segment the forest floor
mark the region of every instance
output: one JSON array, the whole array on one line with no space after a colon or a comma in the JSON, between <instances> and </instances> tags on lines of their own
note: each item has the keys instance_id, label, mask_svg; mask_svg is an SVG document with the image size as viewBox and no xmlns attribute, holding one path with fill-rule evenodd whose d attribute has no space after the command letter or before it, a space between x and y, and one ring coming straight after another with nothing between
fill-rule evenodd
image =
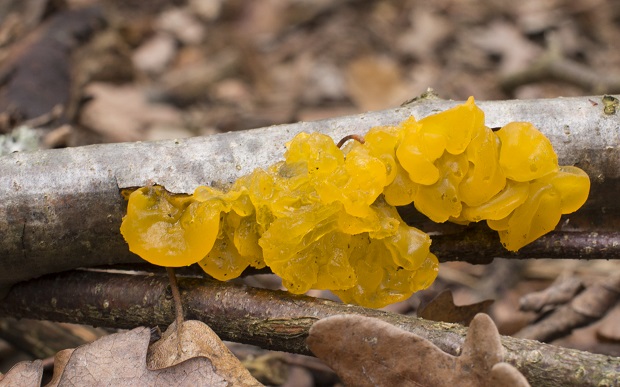
<instances>
[{"instance_id":1,"label":"forest floor","mask_svg":"<svg viewBox=\"0 0 620 387\"><path fill-rule=\"evenodd\" d=\"M188 0L123 1L119 0L10 0L0 3L0 135L0 155L11 151L130 141L143 141L189 137L302 121L309 121L395 107L431 88L443 99L463 100L472 95L478 100L528 99L620 93L620 2L609 0L525 0L518 2L463 0L414 1L316 0L212 1ZM455 262L441 264L438 279L430 288L385 309L411 315L445 289L451 289L456 305L475 304L488 298L496 301L485 309L494 320L501 334L512 335L536 321L544 313L519 310L521 298L551 285L576 281L585 289L620 271L618 261L522 260L497 259L484 267ZM620 357L620 302L605 317L553 340L553 344ZM314 385L319 374L323 385L338 383L324 368L298 360L282 383L292 386ZM17 359L31 359L37 356L0 338L0 372L6 372ZM24 123L36 127L34 142L21 141L13 130ZM276 278L261 276L245 279L251 286L280 287ZM231 343L232 351L241 356L256 353ZM322 292L311 291L314 296L331 297Z\"/></svg>"}]
</instances>

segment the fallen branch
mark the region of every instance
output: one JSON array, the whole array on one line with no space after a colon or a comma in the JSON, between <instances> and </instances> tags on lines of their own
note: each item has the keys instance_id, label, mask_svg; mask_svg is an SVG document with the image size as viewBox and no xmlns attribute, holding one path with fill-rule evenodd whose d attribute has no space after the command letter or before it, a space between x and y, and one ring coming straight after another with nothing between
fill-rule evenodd
<instances>
[{"instance_id":1,"label":"fallen branch","mask_svg":"<svg viewBox=\"0 0 620 387\"><path fill-rule=\"evenodd\" d=\"M460 354L466 329L460 325L436 322L304 296L297 296L284 292L251 288L230 283L188 278L179 280L187 318L200 320L208 324L222 339L251 344L270 349L302 354L310 354L304 341L312 324L322 318L339 314L356 314L378 318L428 339L444 351L453 355ZM0 315L85 323L94 325L121 328L131 328L142 325L150 326L171 324L175 317L172 297L166 276L143 276L84 271L75 271L15 285L5 299L0 302ZM505 361L517 367L533 386L585 386L610 385L620 377L620 358L593 354L511 337L502 337L502 344L505 349Z\"/></svg>"},{"instance_id":2,"label":"fallen branch","mask_svg":"<svg viewBox=\"0 0 620 387\"><path fill-rule=\"evenodd\" d=\"M217 185L229 182L257 167L264 167L282 159L285 143L300 131L316 131L326 133L338 140L350 134L363 134L372 126L396 124L411 115L420 118L451 107L457 102L423 98L400 108L314 122L308 122L180 140L111 144L14 154L0 157L0 236L0 294L12 284L47 274L87 266L139 262L139 258L129 252L119 232L119 227L127 205L119 192L123 189L157 183L174 192L191 192L199 185ZM487 263L495 257L619 258L620 247L615 220L620 207L616 196L620 189L620 151L617 127L618 118L614 111L603 112L606 106L600 96L561 99L481 102L488 126L499 127L511 121L531 121L551 139L563 165L578 165L589 174L593 182L591 195L584 209L562 221L558 231L515 255L504 251L494 234L483 227L464 228L451 225L430 225L428 221L405 216L407 221L427 223L415 224L433 235L433 251L443 260L466 260L473 263Z\"/></svg>"}]
</instances>

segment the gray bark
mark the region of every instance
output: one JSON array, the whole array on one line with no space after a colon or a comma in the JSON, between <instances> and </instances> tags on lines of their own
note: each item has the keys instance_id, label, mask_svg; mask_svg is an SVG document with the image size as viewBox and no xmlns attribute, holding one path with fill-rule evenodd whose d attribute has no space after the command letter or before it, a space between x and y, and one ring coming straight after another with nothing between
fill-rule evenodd
<instances>
[{"instance_id":1,"label":"gray bark","mask_svg":"<svg viewBox=\"0 0 620 387\"><path fill-rule=\"evenodd\" d=\"M259 167L265 167L281 159L285 150L284 144L300 131L325 133L337 140L349 134L363 134L373 126L396 124L411 115L421 118L454 106L457 102L432 99L423 99L399 108L313 122L306 122L179 140L96 145L83 147L18 153L0 157L0 253L0 288L6 288L15 283L42 275L84 266L139 262L139 258L130 253L118 230L127 205L119 193L123 189L156 183L176 193L191 193L197 186L225 184ZM494 234L481 227L462 228L451 225L433 225L413 215L405 217L424 230L433 231L433 251L443 260L463 260L482 263L498 257L618 258L620 246L616 222L619 203L617 196L620 180L619 117L599 96L537 100L479 102L489 127L499 127L511 121L530 121L549 137L563 165L578 165L590 175L593 183L590 200L578 215L566 217L557 232L524 249L518 255L505 253Z\"/></svg>"},{"instance_id":2,"label":"gray bark","mask_svg":"<svg viewBox=\"0 0 620 387\"><path fill-rule=\"evenodd\" d=\"M293 295L287 292L252 288L246 286L203 279L179 279L186 318L199 320L208 324L222 339L256 345L263 348L302 354L310 354L305 342L309 330L313 323L322 318L340 314L355 314L378 318L425 338L449 354L459 356L467 329L461 325L433 321L309 297ZM140 325L165 327L175 319L175 313L168 279L164 276L150 276L81 271L74 271L17 284L0 304L0 316L8 316L78 323L120 328L133 328ZM533 386L614 386L620 377L620 358L595 354L541 343L536 341L502 336L501 341L505 351L504 360L519 369Z\"/></svg>"}]
</instances>

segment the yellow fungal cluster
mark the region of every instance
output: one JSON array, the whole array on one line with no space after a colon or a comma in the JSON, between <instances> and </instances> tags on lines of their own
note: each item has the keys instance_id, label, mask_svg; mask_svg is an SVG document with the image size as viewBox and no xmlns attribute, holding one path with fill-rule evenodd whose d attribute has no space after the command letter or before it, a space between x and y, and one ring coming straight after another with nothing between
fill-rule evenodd
<instances>
[{"instance_id":1,"label":"yellow fungal cluster","mask_svg":"<svg viewBox=\"0 0 620 387\"><path fill-rule=\"evenodd\" d=\"M431 241L427 234L406 224L394 207L413 203L418 210L436 222L452 221L463 224L485 220L492 229L497 230L505 247L513 252L556 227L561 214L576 211L586 200L589 190L589 177L576 167L559 167L551 143L529 123L511 123L495 132L485 126L483 113L470 98L465 104L418 121L412 117L398 126L372 128L362 142L351 141L341 150L327 135L299 133L288 145L284 161L242 177L224 191L208 187L198 187L192 195L173 195L160 186L142 187L131 194L121 230L132 251L151 263L175 267L197 263L211 276L220 280L236 278L249 266L260 268L266 266L281 277L289 292L302 293L312 289L330 289L344 301L372 307L379 307L406 299L414 292L428 287L437 276L438 260L429 250Z\"/></svg>"},{"instance_id":2,"label":"yellow fungal cluster","mask_svg":"<svg viewBox=\"0 0 620 387\"><path fill-rule=\"evenodd\" d=\"M549 140L529 122L511 122L496 132L485 126L483 113L470 98L465 104L418 121L411 118L396 128L374 128L367 137L369 143L375 132L392 132L396 142L392 156L402 168L398 168L396 180L384 192L387 203L396 206L406 205L413 202L416 208L435 222L451 221L464 224L486 220L490 228L499 232L501 242L508 250L515 251L554 229L558 223L561 215L573 212L583 205L589 193L590 182L586 173L577 167L559 166L557 156Z\"/></svg>"}]
</instances>

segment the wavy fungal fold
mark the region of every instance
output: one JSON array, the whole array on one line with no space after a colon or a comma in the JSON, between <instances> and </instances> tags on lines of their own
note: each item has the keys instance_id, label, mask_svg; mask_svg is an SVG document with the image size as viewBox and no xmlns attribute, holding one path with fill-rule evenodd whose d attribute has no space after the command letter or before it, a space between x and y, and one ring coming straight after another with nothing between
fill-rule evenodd
<instances>
[{"instance_id":1,"label":"wavy fungal fold","mask_svg":"<svg viewBox=\"0 0 620 387\"><path fill-rule=\"evenodd\" d=\"M430 250L431 240L427 234L403 221L394 207L412 204L435 223L449 221L461 224L484 221L497 232L506 250L515 251L554 229L563 214L574 212L585 203L591 183L585 171L572 166L561 166L549 140L529 122L512 122L495 132L485 125L483 113L470 98L466 103L417 121L412 116L397 126L375 127L366 134L363 142L349 141L341 150L329 136L317 133L300 133L288 143L284 161L242 177L224 191L202 185L191 195L175 195L158 186L143 187L131 193L121 230L130 250L153 264L174 267L198 263L207 274L219 280L235 279L249 266L260 268L267 266L280 277L288 291L300 294L312 289L330 289L345 302L372 307L380 307L406 299L414 292L428 287L437 276L438 260Z\"/></svg>"}]
</instances>

